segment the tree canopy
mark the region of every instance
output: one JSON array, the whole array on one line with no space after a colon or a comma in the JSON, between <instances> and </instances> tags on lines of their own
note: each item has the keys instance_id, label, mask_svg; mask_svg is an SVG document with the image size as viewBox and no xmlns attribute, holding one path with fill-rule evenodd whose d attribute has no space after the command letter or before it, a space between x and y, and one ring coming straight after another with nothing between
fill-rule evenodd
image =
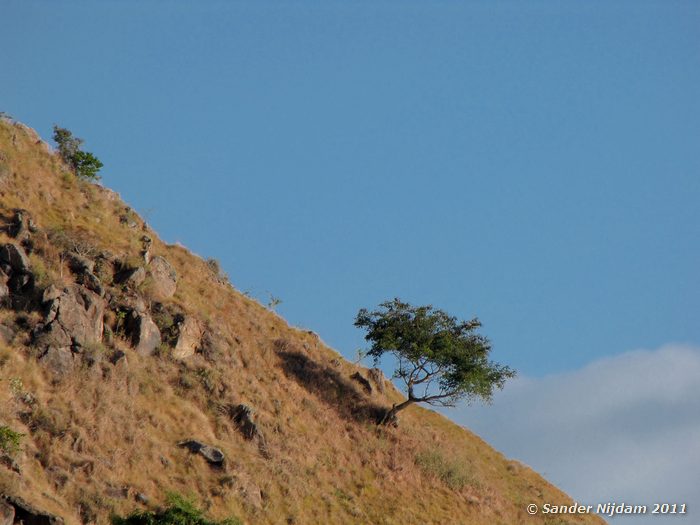
<instances>
[{"instance_id":1,"label":"tree canopy","mask_svg":"<svg viewBox=\"0 0 700 525\"><path fill-rule=\"evenodd\" d=\"M57 145L60 156L71 168L78 178L93 180L99 179L98 172L104 165L96 156L89 152L81 151L81 145L85 142L81 139L73 136L72 132L67 129L54 125L54 131L53 138Z\"/></svg>"},{"instance_id":2,"label":"tree canopy","mask_svg":"<svg viewBox=\"0 0 700 525\"><path fill-rule=\"evenodd\" d=\"M495 388L502 388L506 380L515 376L514 370L488 360L491 347L488 339L476 332L481 325L478 319L463 321L429 305L416 307L397 299L380 304L378 310L372 311L363 308L358 312L354 325L367 331L365 339L372 344L366 355L373 357L376 363L387 352L396 358L394 376L405 384L408 396L406 401L392 407L383 420L387 422L393 419L397 412L413 403L420 402L441 406L454 406L457 401L479 399L490 402Z\"/></svg>"}]
</instances>

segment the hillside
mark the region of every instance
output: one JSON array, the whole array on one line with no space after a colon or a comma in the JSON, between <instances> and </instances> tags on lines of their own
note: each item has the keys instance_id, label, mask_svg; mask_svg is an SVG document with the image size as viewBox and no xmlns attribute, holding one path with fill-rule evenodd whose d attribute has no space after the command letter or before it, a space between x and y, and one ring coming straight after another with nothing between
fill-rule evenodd
<instances>
[{"instance_id":1,"label":"hillside","mask_svg":"<svg viewBox=\"0 0 700 525\"><path fill-rule=\"evenodd\" d=\"M348 362L309 331L289 326L281 317L235 289L214 262L201 259L180 246L165 244L112 190L76 179L31 128L0 119L0 427L23 434L17 450L0 450L0 494L71 523L108 523L111 516L160 506L170 491L191 497L214 518L236 517L249 524L423 524L604 523L594 516L528 516L527 503L570 504L571 500L529 468L502 456L473 434L432 411L413 406L401 413L399 427L376 427L372 417L403 397L382 374Z\"/></svg>"}]
</instances>

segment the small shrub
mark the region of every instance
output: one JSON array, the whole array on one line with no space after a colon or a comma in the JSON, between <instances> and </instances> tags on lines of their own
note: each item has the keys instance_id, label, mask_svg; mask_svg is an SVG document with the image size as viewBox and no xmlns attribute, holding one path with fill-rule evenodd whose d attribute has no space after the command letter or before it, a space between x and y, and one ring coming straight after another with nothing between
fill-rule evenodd
<instances>
[{"instance_id":1,"label":"small shrub","mask_svg":"<svg viewBox=\"0 0 700 525\"><path fill-rule=\"evenodd\" d=\"M13 430L8 427L3 425L4 426L0 426L0 450L6 454L13 455L19 451L21 439L24 435Z\"/></svg>"},{"instance_id":2,"label":"small shrub","mask_svg":"<svg viewBox=\"0 0 700 525\"><path fill-rule=\"evenodd\" d=\"M99 180L97 174L103 166L102 162L90 152L85 152L80 149L84 141L81 139L73 136L72 132L67 129L54 125L54 131L53 138L57 145L58 151L61 157L72 170L78 178L86 180Z\"/></svg>"},{"instance_id":3,"label":"small shrub","mask_svg":"<svg viewBox=\"0 0 700 525\"><path fill-rule=\"evenodd\" d=\"M437 477L453 490L458 490L469 484L473 483L472 477L463 464L457 461L446 459L439 451L425 451L417 454L415 458L415 463L427 474Z\"/></svg>"},{"instance_id":4,"label":"small shrub","mask_svg":"<svg viewBox=\"0 0 700 525\"><path fill-rule=\"evenodd\" d=\"M198 508L193 501L176 494L168 494L168 506L164 509L157 512L148 511L133 513L125 518L117 517L112 518L112 525L242 525L242 522L236 518L231 518L220 521L213 521L208 519L204 516L203 511Z\"/></svg>"}]
</instances>

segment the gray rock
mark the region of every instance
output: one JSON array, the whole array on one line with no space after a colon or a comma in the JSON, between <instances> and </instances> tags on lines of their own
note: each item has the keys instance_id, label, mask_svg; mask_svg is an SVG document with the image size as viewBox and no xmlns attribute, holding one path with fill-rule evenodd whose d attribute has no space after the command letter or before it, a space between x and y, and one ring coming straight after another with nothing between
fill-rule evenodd
<instances>
[{"instance_id":1,"label":"gray rock","mask_svg":"<svg viewBox=\"0 0 700 525\"><path fill-rule=\"evenodd\" d=\"M95 263L91 260L83 256L73 253L68 253L68 264L70 268L74 273L79 274L87 272L92 273L94 270Z\"/></svg>"},{"instance_id":2,"label":"gray rock","mask_svg":"<svg viewBox=\"0 0 700 525\"><path fill-rule=\"evenodd\" d=\"M15 244L9 243L0 246L0 262L9 265L14 272L29 273L30 271L30 263L23 248Z\"/></svg>"},{"instance_id":3,"label":"gray rock","mask_svg":"<svg viewBox=\"0 0 700 525\"><path fill-rule=\"evenodd\" d=\"M167 260L159 256L155 256L150 261L148 265L148 274L151 278L150 294L152 299L156 301L162 301L171 297L174 295L177 287L177 274L173 268Z\"/></svg>"},{"instance_id":4,"label":"gray rock","mask_svg":"<svg viewBox=\"0 0 700 525\"><path fill-rule=\"evenodd\" d=\"M372 394L372 387L370 383L366 378L361 375L359 371L357 371L349 377L360 384L367 394Z\"/></svg>"},{"instance_id":5,"label":"gray rock","mask_svg":"<svg viewBox=\"0 0 700 525\"><path fill-rule=\"evenodd\" d=\"M73 345L81 346L101 342L103 330L104 301L95 293L79 285L69 285L63 289L57 298L54 292L44 294L54 298L48 301L48 306L44 331L40 342L45 346L65 347Z\"/></svg>"},{"instance_id":6,"label":"gray rock","mask_svg":"<svg viewBox=\"0 0 700 525\"><path fill-rule=\"evenodd\" d=\"M6 345L10 345L12 342L16 334L15 330L11 327L4 324L0 324L0 341Z\"/></svg>"},{"instance_id":7,"label":"gray rock","mask_svg":"<svg viewBox=\"0 0 700 525\"><path fill-rule=\"evenodd\" d=\"M203 334L203 329L201 323L195 318L188 316L182 321L178 327L178 333L176 343L172 353L173 357L177 359L183 359L193 356L201 345Z\"/></svg>"},{"instance_id":8,"label":"gray rock","mask_svg":"<svg viewBox=\"0 0 700 525\"><path fill-rule=\"evenodd\" d=\"M136 288L144 282L146 278L146 271L143 267L140 267L127 271L121 280L122 283L131 288Z\"/></svg>"},{"instance_id":9,"label":"gray rock","mask_svg":"<svg viewBox=\"0 0 700 525\"><path fill-rule=\"evenodd\" d=\"M7 302L10 296L10 292L9 288L6 283L0 281L0 304L8 303Z\"/></svg>"},{"instance_id":10,"label":"gray rock","mask_svg":"<svg viewBox=\"0 0 700 525\"><path fill-rule=\"evenodd\" d=\"M79 275L79 282L89 289L97 294L102 297L105 293L104 289L100 280L96 275L91 272L86 271Z\"/></svg>"},{"instance_id":11,"label":"gray rock","mask_svg":"<svg viewBox=\"0 0 700 525\"><path fill-rule=\"evenodd\" d=\"M59 348L51 347L40 357L39 361L49 372L55 379L61 379L71 374L75 367L75 361L73 353L69 347L63 347Z\"/></svg>"},{"instance_id":12,"label":"gray rock","mask_svg":"<svg viewBox=\"0 0 700 525\"><path fill-rule=\"evenodd\" d=\"M44 290L42 297L42 303L46 303L53 300L58 298L62 294L62 290L56 286L52 284Z\"/></svg>"},{"instance_id":13,"label":"gray rock","mask_svg":"<svg viewBox=\"0 0 700 525\"><path fill-rule=\"evenodd\" d=\"M127 321L127 331L130 335L132 345L137 353L143 356L148 356L152 355L161 343L161 333L154 321L146 313L140 314L134 311Z\"/></svg>"},{"instance_id":14,"label":"gray rock","mask_svg":"<svg viewBox=\"0 0 700 525\"><path fill-rule=\"evenodd\" d=\"M201 454L211 465L221 465L225 462L225 457L222 451L216 448L193 439L190 439L179 442L177 446L186 448L191 452Z\"/></svg>"}]
</instances>

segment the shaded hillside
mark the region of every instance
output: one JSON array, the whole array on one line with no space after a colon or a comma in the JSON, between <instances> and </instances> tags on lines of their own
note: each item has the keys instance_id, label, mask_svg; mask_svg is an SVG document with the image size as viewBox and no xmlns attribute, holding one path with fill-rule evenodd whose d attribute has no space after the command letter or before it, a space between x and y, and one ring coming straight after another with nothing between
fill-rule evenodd
<instances>
[{"instance_id":1,"label":"shaded hillside","mask_svg":"<svg viewBox=\"0 0 700 525\"><path fill-rule=\"evenodd\" d=\"M381 374L349 363L309 331L298 329L231 286L213 261L205 261L179 246L165 244L113 191L76 179L31 129L3 119L0 124L0 427L23 434L17 450L0 451L0 492L72 523L106 523L111 515L158 507L171 491L191 497L214 518L234 516L246 523L508 524L521 523L603 523L595 517L559 519L527 516L527 503L567 503L571 500L527 467L503 457L476 436L439 415L419 407L406 409L397 428L378 428L373 421L381 410L403 397Z\"/></svg>"}]
</instances>

